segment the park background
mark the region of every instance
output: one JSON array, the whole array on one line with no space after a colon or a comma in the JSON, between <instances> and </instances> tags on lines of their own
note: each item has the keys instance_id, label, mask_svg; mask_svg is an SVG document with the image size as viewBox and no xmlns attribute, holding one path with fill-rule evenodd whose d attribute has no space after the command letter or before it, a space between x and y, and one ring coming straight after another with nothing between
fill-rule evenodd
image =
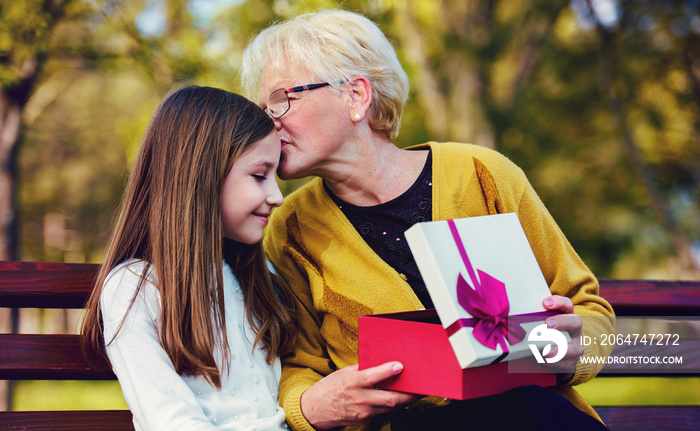
<instances>
[{"instance_id":1,"label":"park background","mask_svg":"<svg viewBox=\"0 0 700 431\"><path fill-rule=\"evenodd\" d=\"M411 92L396 145L403 147L431 140L469 142L496 149L520 165L574 247L598 277L672 279L699 279L700 275L700 19L698 1L548 0L436 1L404 0L291 1L283 0L0 0L0 260L100 262L113 220L146 123L163 96L175 86L190 82L240 92L238 73L242 51L249 40L269 24L302 12L334 7L358 11L378 23L393 44L411 80ZM0 394L4 408L25 409L126 408L116 382L36 382L14 384L10 397ZM597 378L579 389L594 404L700 404L700 379L652 379ZM75 332L78 314L36 309L14 320L0 315L0 332ZM302 180L280 183L285 194L298 187ZM58 385L65 395L48 397L46 393L56 394Z\"/></svg>"}]
</instances>

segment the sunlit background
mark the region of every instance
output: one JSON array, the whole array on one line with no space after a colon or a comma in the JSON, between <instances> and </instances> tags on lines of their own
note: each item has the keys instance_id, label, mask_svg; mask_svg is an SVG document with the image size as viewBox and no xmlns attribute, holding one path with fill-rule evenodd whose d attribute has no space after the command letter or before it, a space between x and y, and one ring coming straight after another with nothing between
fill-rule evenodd
<instances>
[{"instance_id":1,"label":"sunlit background","mask_svg":"<svg viewBox=\"0 0 700 431\"><path fill-rule=\"evenodd\" d=\"M470 142L500 150L522 168L576 250L599 278L700 279L700 18L697 1L537 0L464 1L374 0L323 1L257 0L1 0L0 11L0 260L100 262L110 229L142 132L156 105L172 86L187 82L239 91L238 71L242 51L252 36L271 23L304 11L335 7L359 11L379 24L394 45L411 79L412 91L397 144L403 147L431 140ZM20 382L12 398L14 409L124 408L116 382ZM580 388L590 402L600 404L645 404L668 400L669 404L700 404L700 379L644 380L598 379ZM20 316L21 332L74 332L78 314L39 310ZM64 385L68 395L58 399L41 395L54 392L53 385ZM299 186L299 181L281 184L286 193Z\"/></svg>"}]
</instances>

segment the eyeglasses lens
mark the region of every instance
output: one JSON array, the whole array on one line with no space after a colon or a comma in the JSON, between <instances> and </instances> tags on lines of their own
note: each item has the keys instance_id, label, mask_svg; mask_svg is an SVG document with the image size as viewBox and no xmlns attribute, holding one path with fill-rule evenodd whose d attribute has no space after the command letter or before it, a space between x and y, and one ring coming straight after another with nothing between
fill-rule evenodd
<instances>
[{"instance_id":1,"label":"eyeglasses lens","mask_svg":"<svg viewBox=\"0 0 700 431\"><path fill-rule=\"evenodd\" d=\"M279 89L271 93L268 99L267 108L268 111L273 117L278 118L282 116L290 107L288 98L286 93L284 89Z\"/></svg>"}]
</instances>

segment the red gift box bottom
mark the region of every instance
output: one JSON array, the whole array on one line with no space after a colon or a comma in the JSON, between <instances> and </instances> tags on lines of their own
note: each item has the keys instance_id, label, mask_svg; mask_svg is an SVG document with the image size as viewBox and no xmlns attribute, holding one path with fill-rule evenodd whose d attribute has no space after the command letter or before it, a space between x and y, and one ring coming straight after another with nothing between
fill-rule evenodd
<instances>
[{"instance_id":1,"label":"red gift box bottom","mask_svg":"<svg viewBox=\"0 0 700 431\"><path fill-rule=\"evenodd\" d=\"M359 368L364 369L392 361L400 361L404 366L404 370L401 374L381 382L377 387L399 391L461 400L497 394L513 388L527 385L552 386L556 384L556 373L544 373L533 357L525 358L486 366L462 369L459 365L448 338L435 309L410 312L365 316L359 317ZM512 372L514 368L520 372Z\"/></svg>"}]
</instances>

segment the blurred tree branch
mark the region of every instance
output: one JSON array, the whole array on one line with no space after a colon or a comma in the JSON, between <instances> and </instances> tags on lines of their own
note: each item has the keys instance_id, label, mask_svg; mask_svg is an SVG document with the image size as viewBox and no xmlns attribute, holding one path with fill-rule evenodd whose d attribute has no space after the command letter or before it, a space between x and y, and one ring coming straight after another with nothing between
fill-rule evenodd
<instances>
[{"instance_id":1,"label":"blurred tree branch","mask_svg":"<svg viewBox=\"0 0 700 431\"><path fill-rule=\"evenodd\" d=\"M678 225L667 203L656 179L644 160L629 129L620 101L614 89L614 76L613 51L615 32L602 24L591 3L587 0L595 18L596 26L600 39L600 80L601 88L607 99L616 124L623 148L639 179L645 188L652 209L659 219L669 235L679 258L679 263L684 271L699 271L700 267L692 255L691 242Z\"/></svg>"}]
</instances>

